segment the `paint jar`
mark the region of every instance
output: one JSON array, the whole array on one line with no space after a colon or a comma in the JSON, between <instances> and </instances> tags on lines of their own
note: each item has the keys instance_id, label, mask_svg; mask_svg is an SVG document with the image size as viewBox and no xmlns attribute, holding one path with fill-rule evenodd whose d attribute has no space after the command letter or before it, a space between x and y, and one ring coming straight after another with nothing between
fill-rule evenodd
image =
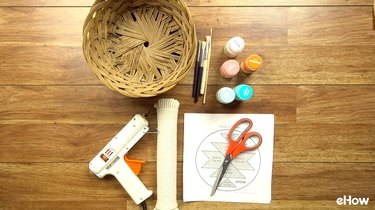
<instances>
[{"instance_id":1,"label":"paint jar","mask_svg":"<svg viewBox=\"0 0 375 210\"><path fill-rule=\"evenodd\" d=\"M216 97L217 101L218 101L223 104L228 104L234 101L236 96L236 95L233 89L228 87L224 87L220 89L216 92Z\"/></svg>"},{"instance_id":2,"label":"paint jar","mask_svg":"<svg viewBox=\"0 0 375 210\"><path fill-rule=\"evenodd\" d=\"M244 84L239 84L241 85L237 85L234 89L235 95L235 100L240 101L245 101L250 99L253 95L253 88L252 90L251 86Z\"/></svg>"},{"instance_id":3,"label":"paint jar","mask_svg":"<svg viewBox=\"0 0 375 210\"><path fill-rule=\"evenodd\" d=\"M222 64L220 69L220 73L223 78L231 78L238 74L240 67L238 61L231 59L233 60L228 60L226 61Z\"/></svg>"},{"instance_id":4,"label":"paint jar","mask_svg":"<svg viewBox=\"0 0 375 210\"><path fill-rule=\"evenodd\" d=\"M224 53L227 57L232 58L233 58L240 54L243 50L245 46L245 41L240 37L233 37L228 41L224 47Z\"/></svg>"},{"instance_id":5,"label":"paint jar","mask_svg":"<svg viewBox=\"0 0 375 210\"><path fill-rule=\"evenodd\" d=\"M263 60L260 56L256 54L251 54L253 55L248 56L244 59L242 61L240 67L241 71L247 74L253 73L254 72L260 70L263 64Z\"/></svg>"}]
</instances>

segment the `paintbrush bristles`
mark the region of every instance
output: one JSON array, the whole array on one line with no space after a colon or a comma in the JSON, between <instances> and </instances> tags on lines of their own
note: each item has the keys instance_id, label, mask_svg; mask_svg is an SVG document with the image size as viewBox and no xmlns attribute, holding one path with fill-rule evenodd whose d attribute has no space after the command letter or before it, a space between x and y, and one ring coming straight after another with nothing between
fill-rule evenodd
<instances>
[{"instance_id":1,"label":"paintbrush bristles","mask_svg":"<svg viewBox=\"0 0 375 210\"><path fill-rule=\"evenodd\" d=\"M205 52L206 50L205 56L203 61L204 65L202 79L200 93L202 95L204 95L206 90L207 79L208 75L209 61L209 57L211 45L211 40L210 36L206 36L206 47Z\"/></svg>"}]
</instances>

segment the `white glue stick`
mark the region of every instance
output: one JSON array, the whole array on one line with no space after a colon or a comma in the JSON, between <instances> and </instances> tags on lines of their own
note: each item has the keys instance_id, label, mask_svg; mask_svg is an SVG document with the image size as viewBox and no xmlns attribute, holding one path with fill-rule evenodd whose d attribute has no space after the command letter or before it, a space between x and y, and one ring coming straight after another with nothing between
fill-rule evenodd
<instances>
[{"instance_id":1,"label":"white glue stick","mask_svg":"<svg viewBox=\"0 0 375 210\"><path fill-rule=\"evenodd\" d=\"M160 99L154 106L157 110L157 125L158 129L157 140L157 202L154 210L178 210L177 198L177 180L177 122L179 105L180 105L178 101L174 99Z\"/></svg>"}]
</instances>

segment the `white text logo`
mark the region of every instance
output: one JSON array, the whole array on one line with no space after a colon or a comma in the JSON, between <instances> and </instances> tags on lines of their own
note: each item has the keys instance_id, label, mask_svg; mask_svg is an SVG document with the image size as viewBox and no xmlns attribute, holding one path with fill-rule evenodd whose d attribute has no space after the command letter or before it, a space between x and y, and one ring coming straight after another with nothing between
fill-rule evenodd
<instances>
[{"instance_id":1,"label":"white text logo","mask_svg":"<svg viewBox=\"0 0 375 210\"><path fill-rule=\"evenodd\" d=\"M339 197L336 201L337 205L368 205L369 201L369 198L359 198L353 197L350 195L346 196L345 194L343 197Z\"/></svg>"}]
</instances>

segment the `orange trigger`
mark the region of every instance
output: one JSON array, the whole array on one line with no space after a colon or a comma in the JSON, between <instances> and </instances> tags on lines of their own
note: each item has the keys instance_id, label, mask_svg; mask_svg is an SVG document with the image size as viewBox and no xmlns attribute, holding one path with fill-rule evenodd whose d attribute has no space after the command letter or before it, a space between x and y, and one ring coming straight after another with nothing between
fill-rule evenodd
<instances>
[{"instance_id":1,"label":"orange trigger","mask_svg":"<svg viewBox=\"0 0 375 210\"><path fill-rule=\"evenodd\" d=\"M125 161L131 169L135 175L138 175L141 169L142 165L145 161L143 160L134 160L128 159L126 155L125 154L124 159Z\"/></svg>"}]
</instances>

